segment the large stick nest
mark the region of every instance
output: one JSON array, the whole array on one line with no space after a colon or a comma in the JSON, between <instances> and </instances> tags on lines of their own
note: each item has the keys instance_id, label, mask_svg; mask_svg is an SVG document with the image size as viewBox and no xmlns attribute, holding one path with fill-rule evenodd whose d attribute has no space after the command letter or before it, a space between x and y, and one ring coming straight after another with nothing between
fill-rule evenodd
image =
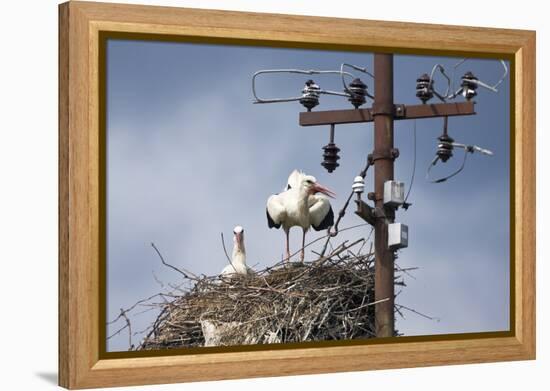
<instances>
[{"instance_id":1,"label":"large stick nest","mask_svg":"<svg viewBox=\"0 0 550 391\"><path fill-rule=\"evenodd\" d=\"M355 255L350 249L358 241L348 246L344 243L332 251L329 255L320 257L316 261L304 263L281 263L257 272L250 276L193 278L193 284L189 291L160 305L160 314L138 348L142 350L210 346L220 346L370 338L374 336L374 265L372 254Z\"/></svg>"}]
</instances>

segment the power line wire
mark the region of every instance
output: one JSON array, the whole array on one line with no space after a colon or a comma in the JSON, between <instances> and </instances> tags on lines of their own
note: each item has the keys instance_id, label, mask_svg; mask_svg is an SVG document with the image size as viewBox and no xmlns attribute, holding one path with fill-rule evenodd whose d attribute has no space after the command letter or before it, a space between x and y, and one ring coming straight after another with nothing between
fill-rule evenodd
<instances>
[{"instance_id":1,"label":"power line wire","mask_svg":"<svg viewBox=\"0 0 550 391\"><path fill-rule=\"evenodd\" d=\"M405 210L407 210L410 205L406 203L408 199L412 188L414 183L416 167L417 153L417 136L416 119L414 119L413 134L414 139L413 144L413 168L411 176L410 184L403 204Z\"/></svg>"}]
</instances>

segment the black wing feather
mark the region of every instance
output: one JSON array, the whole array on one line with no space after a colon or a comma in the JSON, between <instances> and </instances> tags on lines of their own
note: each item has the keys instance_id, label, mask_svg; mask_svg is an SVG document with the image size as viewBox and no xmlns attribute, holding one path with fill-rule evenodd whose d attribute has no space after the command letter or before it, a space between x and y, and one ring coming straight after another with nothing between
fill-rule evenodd
<instances>
[{"instance_id":1,"label":"black wing feather","mask_svg":"<svg viewBox=\"0 0 550 391\"><path fill-rule=\"evenodd\" d=\"M331 206L327 214L321 223L317 226L312 225L313 227L316 231L320 231L328 228L334 225L334 214Z\"/></svg>"},{"instance_id":2,"label":"black wing feather","mask_svg":"<svg viewBox=\"0 0 550 391\"><path fill-rule=\"evenodd\" d=\"M266 207L266 214L268 223L268 227L271 229L272 228L280 228L281 224L276 224L274 220L271 217Z\"/></svg>"}]
</instances>

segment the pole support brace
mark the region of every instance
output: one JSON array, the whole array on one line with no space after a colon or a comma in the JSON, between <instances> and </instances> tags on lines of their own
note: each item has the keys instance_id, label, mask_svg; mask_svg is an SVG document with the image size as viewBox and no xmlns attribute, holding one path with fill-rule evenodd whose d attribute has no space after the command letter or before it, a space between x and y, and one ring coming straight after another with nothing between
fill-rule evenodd
<instances>
[{"instance_id":1,"label":"pole support brace","mask_svg":"<svg viewBox=\"0 0 550 391\"><path fill-rule=\"evenodd\" d=\"M376 102L372 104L372 110L371 112L372 116L381 115L385 115L392 116L393 118L394 114L395 108L393 104L389 104Z\"/></svg>"},{"instance_id":2,"label":"pole support brace","mask_svg":"<svg viewBox=\"0 0 550 391\"><path fill-rule=\"evenodd\" d=\"M371 164L375 163L377 160L391 160L393 161L398 158L400 153L398 148L392 148L392 149L384 151L379 151L375 150L370 154L368 155L368 159L370 163Z\"/></svg>"}]
</instances>

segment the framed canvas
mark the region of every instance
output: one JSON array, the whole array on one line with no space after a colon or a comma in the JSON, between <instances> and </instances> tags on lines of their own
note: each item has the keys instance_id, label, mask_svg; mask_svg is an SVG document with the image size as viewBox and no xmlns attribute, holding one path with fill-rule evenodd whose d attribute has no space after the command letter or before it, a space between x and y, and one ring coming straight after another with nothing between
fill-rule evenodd
<instances>
[{"instance_id":1,"label":"framed canvas","mask_svg":"<svg viewBox=\"0 0 550 391\"><path fill-rule=\"evenodd\" d=\"M70 389L535 359L535 32L529 31L69 1L59 8L59 384Z\"/></svg>"}]
</instances>

